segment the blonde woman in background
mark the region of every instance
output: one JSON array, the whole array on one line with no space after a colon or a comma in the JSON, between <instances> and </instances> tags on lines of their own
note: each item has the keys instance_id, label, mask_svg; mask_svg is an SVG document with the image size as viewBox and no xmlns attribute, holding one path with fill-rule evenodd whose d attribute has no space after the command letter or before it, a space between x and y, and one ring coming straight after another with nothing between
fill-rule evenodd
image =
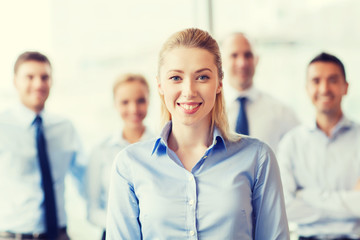
<instances>
[{"instance_id":1,"label":"blonde woman in background","mask_svg":"<svg viewBox=\"0 0 360 240\"><path fill-rule=\"evenodd\" d=\"M165 43L160 53L158 73L158 89L162 101L163 119L166 123L160 136L156 139L134 144L119 153L113 166L111 179L107 220L107 240L127 239L215 239L237 239L246 240L253 239L260 240L289 239L288 227L278 166L274 154L268 146L258 140L229 132L224 103L222 86L223 72L218 44L208 33L199 29L186 29L171 36Z\"/></svg>"},{"instance_id":2,"label":"blonde woman in background","mask_svg":"<svg viewBox=\"0 0 360 240\"><path fill-rule=\"evenodd\" d=\"M149 102L149 87L147 82L142 75L132 74L126 74L119 77L115 82L113 88L114 104L123 122L123 128L108 137L97 146L92 152L88 170L87 184L88 200L88 217L89 221L105 230L107 202L111 168L114 159L118 152L130 144L151 138L153 135L142 121L146 118ZM104 231L102 239L105 239L105 231Z\"/></svg>"}]
</instances>

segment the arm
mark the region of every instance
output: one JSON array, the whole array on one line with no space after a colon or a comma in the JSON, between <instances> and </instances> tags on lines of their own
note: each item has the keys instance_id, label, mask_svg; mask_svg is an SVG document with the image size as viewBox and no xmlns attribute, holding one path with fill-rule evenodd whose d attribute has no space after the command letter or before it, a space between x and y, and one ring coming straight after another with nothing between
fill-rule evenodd
<instances>
[{"instance_id":1,"label":"arm","mask_svg":"<svg viewBox=\"0 0 360 240\"><path fill-rule=\"evenodd\" d=\"M279 170L275 156L269 147L265 146L261 150L259 158L259 163L256 175L255 184L253 190L253 198L254 220L255 240L276 239L290 239L288 226L285 209L283 194L281 183Z\"/></svg>"},{"instance_id":2,"label":"arm","mask_svg":"<svg viewBox=\"0 0 360 240\"><path fill-rule=\"evenodd\" d=\"M100 227L105 228L106 224L106 209L101 206L102 183L102 179L103 164L104 160L101 153L102 153L100 148L94 151L91 155L90 161L88 167L86 177L86 184L85 182L87 196L87 200L88 220L92 223Z\"/></svg>"},{"instance_id":3,"label":"arm","mask_svg":"<svg viewBox=\"0 0 360 240\"><path fill-rule=\"evenodd\" d=\"M290 137L285 137L285 139L280 143L278 151L278 158L281 171L281 175L284 191L287 212L289 220L301 224L309 224L324 219L346 219L360 216L360 211L358 207L358 203L360 200L360 193L352 190L348 191L338 190L340 191L326 191L315 188L301 188L295 178L293 163L298 160L296 158L295 144L292 142Z\"/></svg>"},{"instance_id":4,"label":"arm","mask_svg":"<svg viewBox=\"0 0 360 240\"><path fill-rule=\"evenodd\" d=\"M134 186L132 182L132 172L128 162L132 160L123 149L118 155L115 160L112 170L109 194L108 203L107 221L106 228L107 240L130 239L136 240L137 239L142 239L141 234L141 229L139 221L139 206L138 199L134 190Z\"/></svg>"},{"instance_id":5,"label":"arm","mask_svg":"<svg viewBox=\"0 0 360 240\"><path fill-rule=\"evenodd\" d=\"M70 171L75 181L76 186L79 192L82 197L85 197L85 179L86 171L87 159L83 151L82 145L79 136L75 130L73 126L72 128L72 135L71 139L73 151L72 158L70 164Z\"/></svg>"},{"instance_id":6,"label":"arm","mask_svg":"<svg viewBox=\"0 0 360 240\"><path fill-rule=\"evenodd\" d=\"M297 192L298 198L303 200L306 203L314 208L319 209L323 213L323 217L336 219L341 220L339 219L359 218L360 216L359 202L360 202L360 191L350 190L326 191L315 189L303 189Z\"/></svg>"},{"instance_id":7,"label":"arm","mask_svg":"<svg viewBox=\"0 0 360 240\"><path fill-rule=\"evenodd\" d=\"M317 209L311 206L302 200L297 194L298 189L299 187L294 176L293 167L293 161L296 161L293 158L295 153L293 147L294 147L289 136L285 136L285 138L280 142L277 153L281 176L284 193L287 215L289 221L294 222L298 224L305 224L312 223L321 219L321 212Z\"/></svg>"}]
</instances>

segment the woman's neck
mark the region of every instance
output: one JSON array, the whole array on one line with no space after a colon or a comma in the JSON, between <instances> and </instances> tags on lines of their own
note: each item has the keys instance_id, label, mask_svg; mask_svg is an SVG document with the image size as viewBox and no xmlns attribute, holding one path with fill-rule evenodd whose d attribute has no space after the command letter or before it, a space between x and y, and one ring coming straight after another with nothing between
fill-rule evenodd
<instances>
[{"instance_id":1,"label":"woman's neck","mask_svg":"<svg viewBox=\"0 0 360 240\"><path fill-rule=\"evenodd\" d=\"M139 141L140 140L142 136L145 131L145 126L143 125L136 127L130 127L124 126L123 131L123 138L130 143L134 143Z\"/></svg>"},{"instance_id":2,"label":"woman's neck","mask_svg":"<svg viewBox=\"0 0 360 240\"><path fill-rule=\"evenodd\" d=\"M199 124L190 126L181 124L182 123L179 124L173 121L172 131L171 131L169 139L170 143L169 144L170 149L171 147L171 143L176 143L176 146L190 148L196 146L203 146L208 147L211 145L212 139L210 128L210 123L208 124Z\"/></svg>"},{"instance_id":3,"label":"woman's neck","mask_svg":"<svg viewBox=\"0 0 360 240\"><path fill-rule=\"evenodd\" d=\"M172 130L168 139L168 144L169 148L175 152L185 168L189 171L193 168L195 164L199 161L206 151L209 146L210 146L212 141L212 137L210 129L210 124L201 124L190 126L180 124L173 122Z\"/></svg>"}]
</instances>

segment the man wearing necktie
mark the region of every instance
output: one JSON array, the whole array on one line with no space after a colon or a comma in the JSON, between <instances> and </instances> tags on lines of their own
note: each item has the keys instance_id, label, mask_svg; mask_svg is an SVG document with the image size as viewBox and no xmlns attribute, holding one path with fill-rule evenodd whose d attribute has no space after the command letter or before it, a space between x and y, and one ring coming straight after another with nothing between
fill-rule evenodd
<instances>
[{"instance_id":1,"label":"man wearing necktie","mask_svg":"<svg viewBox=\"0 0 360 240\"><path fill-rule=\"evenodd\" d=\"M283 135L289 130L298 124L298 120L293 111L276 99L254 87L253 80L255 74L255 70L259 59L254 50L253 45L245 34L241 33L232 33L223 40L222 47L222 55L225 74L224 89L230 127L232 127L236 132L258 138L268 144L276 151L278 143Z\"/></svg>"},{"instance_id":2,"label":"man wearing necktie","mask_svg":"<svg viewBox=\"0 0 360 240\"><path fill-rule=\"evenodd\" d=\"M63 118L49 113L44 110L45 104L48 98L52 84L52 68L50 62L46 56L37 52L25 52L18 57L14 69L14 84L19 96L20 103L0 114L0 189L1 193L0 204L0 240L19 239L33 240L37 239L48 240L69 240L66 229L66 218L64 200L65 176L69 169L78 181L78 186L81 186L85 163L81 151L81 144L73 126L69 121Z\"/></svg>"}]
</instances>

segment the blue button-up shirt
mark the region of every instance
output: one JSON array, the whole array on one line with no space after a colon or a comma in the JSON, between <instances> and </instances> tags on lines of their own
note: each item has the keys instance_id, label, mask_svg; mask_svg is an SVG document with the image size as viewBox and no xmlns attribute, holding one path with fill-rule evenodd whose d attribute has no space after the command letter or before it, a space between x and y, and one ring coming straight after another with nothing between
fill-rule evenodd
<instances>
[{"instance_id":1,"label":"blue button-up shirt","mask_svg":"<svg viewBox=\"0 0 360 240\"><path fill-rule=\"evenodd\" d=\"M44 197L41 181L41 173L37 155L35 135L35 126L32 124L35 118L35 113L21 105L13 109L4 112L0 114L0 225L0 231L9 231L17 233L45 233L44 207L43 203ZM66 226L66 218L64 202L64 192L65 188L64 183L65 176L69 169L80 182L84 174L85 159L81 153L81 148L79 139L72 125L69 121L46 112L42 112L41 116L43 120L44 133L47 143L47 148L53 181L53 185L56 199L58 222L60 227Z\"/></svg>"},{"instance_id":2,"label":"blue button-up shirt","mask_svg":"<svg viewBox=\"0 0 360 240\"><path fill-rule=\"evenodd\" d=\"M278 151L278 157L284 189L288 217L290 221L298 224L298 234L304 236L310 236L314 235L334 238L340 236L346 236L356 238L360 238L360 191L355 191L354 188L360 177L360 126L345 117L343 117L333 129L330 138L321 130L317 126L315 120L311 126L304 125L296 128L288 133L280 143Z\"/></svg>"},{"instance_id":3,"label":"blue button-up shirt","mask_svg":"<svg viewBox=\"0 0 360 240\"><path fill-rule=\"evenodd\" d=\"M119 153L113 166L110 188L107 221L107 239L113 240L124 239L240 239L272 240L277 239L289 239L288 227L278 166L274 154L267 145L253 138L243 137L239 142L229 142L224 140L215 127L212 144L190 172L185 169L177 156L167 145L167 139L171 130L171 121L163 130L160 138L132 145Z\"/></svg>"}]
</instances>

